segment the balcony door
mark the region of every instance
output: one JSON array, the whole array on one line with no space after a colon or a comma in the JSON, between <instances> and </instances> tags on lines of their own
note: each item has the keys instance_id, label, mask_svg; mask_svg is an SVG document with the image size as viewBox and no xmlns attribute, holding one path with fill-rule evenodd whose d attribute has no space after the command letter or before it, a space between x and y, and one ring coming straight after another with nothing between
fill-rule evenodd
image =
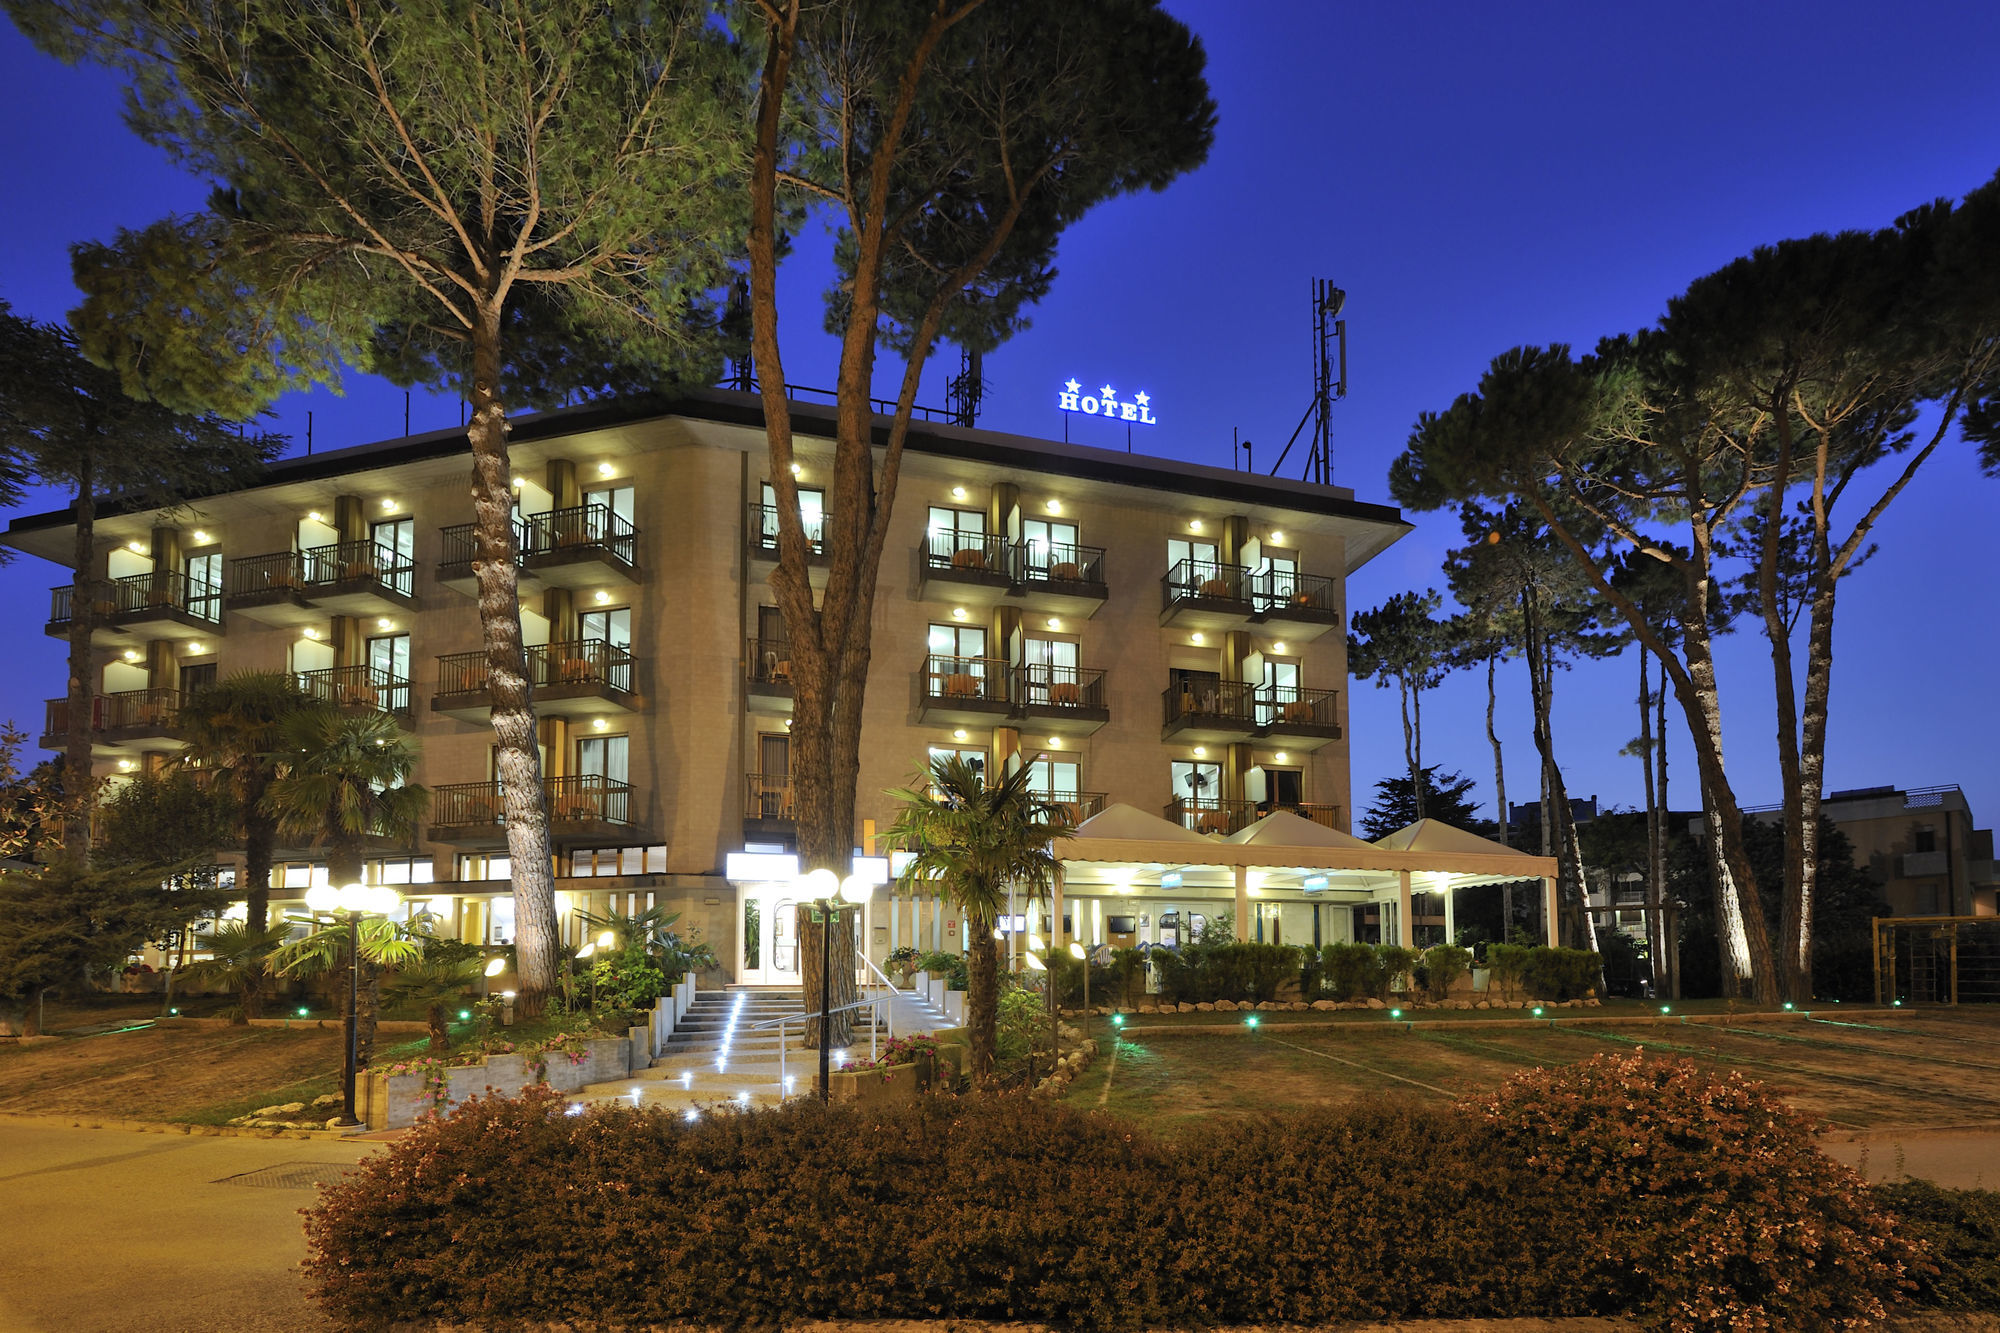
<instances>
[{"instance_id":1,"label":"balcony door","mask_svg":"<svg viewBox=\"0 0 2000 1333\"><path fill-rule=\"evenodd\" d=\"M1003 697L987 683L986 630L978 625L933 624L929 627L927 643L931 659L927 689L934 696L978 698Z\"/></svg>"},{"instance_id":2,"label":"balcony door","mask_svg":"<svg viewBox=\"0 0 2000 1333\"><path fill-rule=\"evenodd\" d=\"M789 775L790 736L780 733L761 733L758 738L758 770L753 776L751 816L765 820L795 818Z\"/></svg>"},{"instance_id":3,"label":"balcony door","mask_svg":"<svg viewBox=\"0 0 2000 1333\"><path fill-rule=\"evenodd\" d=\"M1257 707L1257 719L1260 725L1269 725L1285 705L1298 700L1299 668L1297 661L1275 660L1266 656L1263 663L1263 680Z\"/></svg>"},{"instance_id":4,"label":"balcony door","mask_svg":"<svg viewBox=\"0 0 2000 1333\"><path fill-rule=\"evenodd\" d=\"M1028 694L1026 703L1046 705L1057 701L1075 703L1078 695L1078 645L1074 640L1028 637L1023 640L1022 659L1026 677ZM1053 689L1058 683L1072 688L1062 690Z\"/></svg>"},{"instance_id":5,"label":"balcony door","mask_svg":"<svg viewBox=\"0 0 2000 1333\"><path fill-rule=\"evenodd\" d=\"M373 543L384 552L389 567L380 571L381 580L400 594L408 595L413 591L414 565L414 519L403 518L373 523L371 531Z\"/></svg>"},{"instance_id":6,"label":"balcony door","mask_svg":"<svg viewBox=\"0 0 2000 1333\"><path fill-rule=\"evenodd\" d=\"M1077 760L1051 758L1045 755L1030 762L1027 766L1029 774L1029 790L1039 799L1057 807L1072 823L1080 823L1084 815L1078 795L1081 789L1080 764Z\"/></svg>"},{"instance_id":7,"label":"balcony door","mask_svg":"<svg viewBox=\"0 0 2000 1333\"><path fill-rule=\"evenodd\" d=\"M1024 519L1021 525L1026 577L1048 579L1051 565L1059 564L1081 565L1076 550L1079 539L1079 530L1076 524L1036 519Z\"/></svg>"},{"instance_id":8,"label":"balcony door","mask_svg":"<svg viewBox=\"0 0 2000 1333\"><path fill-rule=\"evenodd\" d=\"M612 783L623 784L629 780L629 735L612 735L608 736L587 736L577 742L577 777L602 781L586 781L586 788Z\"/></svg>"},{"instance_id":9,"label":"balcony door","mask_svg":"<svg viewBox=\"0 0 2000 1333\"><path fill-rule=\"evenodd\" d=\"M824 491L800 487L798 493L802 527L808 543L816 546L822 540L823 531ZM760 544L764 549L775 550L778 542L777 496L774 488L769 482L762 485L762 508Z\"/></svg>"},{"instance_id":10,"label":"balcony door","mask_svg":"<svg viewBox=\"0 0 2000 1333\"><path fill-rule=\"evenodd\" d=\"M1171 791L1182 812L1181 822L1188 828L1203 832L1202 820L1197 811L1217 809L1222 790L1222 770L1220 764L1198 761L1172 761L1170 771Z\"/></svg>"}]
</instances>

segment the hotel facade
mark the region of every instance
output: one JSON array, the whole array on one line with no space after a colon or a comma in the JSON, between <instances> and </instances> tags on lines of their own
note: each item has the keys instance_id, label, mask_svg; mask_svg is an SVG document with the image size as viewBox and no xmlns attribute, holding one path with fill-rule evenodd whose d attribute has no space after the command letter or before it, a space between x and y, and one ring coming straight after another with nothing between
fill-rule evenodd
<instances>
[{"instance_id":1,"label":"hotel facade","mask_svg":"<svg viewBox=\"0 0 2000 1333\"><path fill-rule=\"evenodd\" d=\"M878 591L854 846L870 856L903 787L933 755L961 752L998 771L1029 766L1036 790L1083 820L1118 804L1215 843L1283 810L1335 836L1350 828L1345 578L1409 530L1395 508L1358 501L1349 490L977 429L913 425ZM791 979L790 652L769 588L777 531L761 408L753 395L703 390L668 401L616 402L523 417L512 426L522 613L539 724L565 939L578 940L577 913L664 905L717 949L723 981L781 984ZM413 740L432 807L413 843L376 849L367 876L402 888L461 938L492 945L512 940L513 918L473 584L469 463L461 431L443 431L282 461L254 481L165 513L104 505L94 573L110 590L94 609L95 763L107 778L158 767L178 751L177 712L189 692L238 672L285 672L337 707L387 712ZM1145 865L1063 899L1063 934L1094 943L1170 943L1232 897ZM1259 895L1237 933L1302 943L1394 934L1410 891L1402 912L1305 891ZM947 906L878 891L864 935L876 960L897 944L961 948L964 925ZM798 473L809 537L832 459L832 409L795 403ZM72 520L64 510L12 521L7 544L68 569ZM272 898L282 908L326 873L312 846L282 848ZM51 590L48 634L68 633L72 576ZM48 702L42 744L60 749L69 725L65 700ZM1022 906L1020 929L1055 926Z\"/></svg>"}]
</instances>

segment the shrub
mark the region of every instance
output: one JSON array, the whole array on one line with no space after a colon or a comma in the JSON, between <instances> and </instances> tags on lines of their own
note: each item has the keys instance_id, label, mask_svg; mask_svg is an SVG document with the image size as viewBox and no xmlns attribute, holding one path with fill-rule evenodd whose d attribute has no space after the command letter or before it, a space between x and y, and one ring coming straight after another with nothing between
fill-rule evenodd
<instances>
[{"instance_id":1,"label":"shrub","mask_svg":"<svg viewBox=\"0 0 2000 1333\"><path fill-rule=\"evenodd\" d=\"M1894 1234L1893 1219L1876 1208L1859 1176L1815 1150L1811 1121L1736 1073L1714 1078L1686 1060L1664 1061L1636 1053L1603 1055L1562 1069L1526 1071L1470 1107L1496 1129L1505 1154L1544 1174L1563 1191L1589 1244L1574 1259L1602 1289L1671 1330L1764 1330L1839 1329L1872 1326L1905 1283L1915 1247Z\"/></svg>"},{"instance_id":2,"label":"shrub","mask_svg":"<svg viewBox=\"0 0 2000 1333\"><path fill-rule=\"evenodd\" d=\"M1487 946L1486 953L1491 985L1498 988L1501 998L1515 999L1522 989L1527 968L1530 946L1494 942Z\"/></svg>"},{"instance_id":3,"label":"shrub","mask_svg":"<svg viewBox=\"0 0 2000 1333\"><path fill-rule=\"evenodd\" d=\"M1279 998L1279 990L1299 984L1303 971L1301 951L1291 946L1235 941L1219 944L1201 943L1174 950L1156 950L1152 957L1160 972L1161 997L1176 1002L1198 1002L1222 1000L1262 1002Z\"/></svg>"},{"instance_id":4,"label":"shrub","mask_svg":"<svg viewBox=\"0 0 2000 1333\"><path fill-rule=\"evenodd\" d=\"M1473 961L1470 950L1453 945L1439 945L1426 950L1423 955L1422 964L1426 989L1433 1000L1444 1000L1455 982L1469 973Z\"/></svg>"},{"instance_id":5,"label":"shrub","mask_svg":"<svg viewBox=\"0 0 2000 1333\"><path fill-rule=\"evenodd\" d=\"M1899 1216L1899 1233L1923 1246L1925 1263L1914 1266L1915 1301L1924 1307L2000 1312L2000 1191L1946 1189L1925 1181L1913 1180L1875 1187L1870 1191L1876 1202Z\"/></svg>"},{"instance_id":6,"label":"shrub","mask_svg":"<svg viewBox=\"0 0 2000 1333\"><path fill-rule=\"evenodd\" d=\"M923 953L917 963L917 970L923 971L933 978L944 978L948 990L965 991L968 985L968 966L964 956L941 951Z\"/></svg>"},{"instance_id":7,"label":"shrub","mask_svg":"<svg viewBox=\"0 0 2000 1333\"><path fill-rule=\"evenodd\" d=\"M1415 984L1414 972L1423 954L1417 949L1391 945L1377 945L1376 952L1382 969L1385 985L1388 990L1403 991Z\"/></svg>"},{"instance_id":8,"label":"shrub","mask_svg":"<svg viewBox=\"0 0 2000 1333\"><path fill-rule=\"evenodd\" d=\"M1547 1000L1564 1000L1584 998L1600 986L1602 958L1594 951L1538 946L1526 950L1523 981L1531 997Z\"/></svg>"},{"instance_id":9,"label":"shrub","mask_svg":"<svg viewBox=\"0 0 2000 1333\"><path fill-rule=\"evenodd\" d=\"M1372 946L1358 942L1326 945L1321 951L1322 963L1321 991L1324 997L1342 1001L1366 997L1383 998L1386 994L1387 978L1383 972L1380 957Z\"/></svg>"}]
</instances>

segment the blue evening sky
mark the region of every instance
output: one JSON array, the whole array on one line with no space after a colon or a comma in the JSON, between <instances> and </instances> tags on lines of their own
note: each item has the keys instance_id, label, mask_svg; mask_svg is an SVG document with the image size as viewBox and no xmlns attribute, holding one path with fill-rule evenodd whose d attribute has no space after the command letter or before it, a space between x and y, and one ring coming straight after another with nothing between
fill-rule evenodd
<instances>
[{"instance_id":1,"label":"blue evening sky","mask_svg":"<svg viewBox=\"0 0 2000 1333\"><path fill-rule=\"evenodd\" d=\"M1310 397L1308 279L1325 276L1348 290L1352 393L1336 410L1335 480L1367 500L1386 501L1385 471L1419 412L1448 405L1498 352L1520 343L1594 340L1649 323L1687 282L1764 242L1820 230L1881 226L1915 203L1972 190L2000 167L2000 6L1977 1L1727 3L1334 5L1313 0L1168 0L1205 40L1221 126L1209 164L1163 193L1114 201L1065 237L1056 287L1027 332L986 362L992 392L981 425L1061 438L1056 389L1067 378L1151 393L1160 424L1137 437L1142 450L1227 466L1233 429L1255 440L1267 467ZM1880 526L1881 553L1843 586L1827 786L1963 784L1982 823L2000 817L2000 726L1992 700L2000 642L1992 531L2000 490L1956 443L1934 460ZM74 302L66 245L199 206L206 192L123 129L117 84L99 71L61 68L0 21L0 294L29 315L58 319ZM1630 806L1641 799L1636 763L1617 752L1636 733L1634 660L1582 663L1557 682L1556 737L1572 793ZM18 632L0 667L0 712L38 733L44 698L61 692L61 645L39 634L56 568L25 557L0 573L0 607ZM1778 800L1770 678L1762 638L1748 627L1726 644L1721 662L1729 771L1742 801ZM281 402L276 423L302 447L309 408L319 449L401 434L403 393L356 379L343 399L322 392ZM1425 756L1477 778L1479 799L1492 801L1482 678L1453 678L1426 705ZM1450 515L1421 515L1417 531L1350 581L1350 606L1362 610L1405 588L1443 585L1438 560L1458 534ZM784 273L789 378L828 384L830 357L815 305L825 270L809 243ZM1351 711L1356 803L1403 762L1394 695L1361 685ZM1503 671L1501 715L1513 799L1535 794L1525 675L1517 664ZM1672 752L1678 806L1693 803L1693 766L1678 722ZM416 399L415 429L456 423L457 404ZM1077 441L1120 446L1123 428L1077 418ZM957 354L949 348L927 377L926 401L938 402Z\"/></svg>"}]
</instances>

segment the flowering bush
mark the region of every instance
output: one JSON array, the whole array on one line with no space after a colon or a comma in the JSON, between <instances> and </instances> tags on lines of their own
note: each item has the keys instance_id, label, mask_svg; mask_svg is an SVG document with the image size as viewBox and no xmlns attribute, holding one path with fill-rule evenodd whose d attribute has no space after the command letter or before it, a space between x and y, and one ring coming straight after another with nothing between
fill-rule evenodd
<instances>
[{"instance_id":1,"label":"flowering bush","mask_svg":"<svg viewBox=\"0 0 2000 1333\"><path fill-rule=\"evenodd\" d=\"M921 1053L926 1053L935 1061L939 1046L934 1036L924 1033L908 1036L891 1038L882 1046L874 1059L850 1060L842 1068L858 1071L880 1071L885 1082L890 1076L889 1072L893 1067L914 1063Z\"/></svg>"},{"instance_id":2,"label":"flowering bush","mask_svg":"<svg viewBox=\"0 0 2000 1333\"><path fill-rule=\"evenodd\" d=\"M390 1077L412 1074L421 1075L420 1097L430 1104L431 1113L441 1112L448 1102L447 1060L434 1057L420 1057L393 1062L375 1067L374 1071Z\"/></svg>"},{"instance_id":3,"label":"flowering bush","mask_svg":"<svg viewBox=\"0 0 2000 1333\"><path fill-rule=\"evenodd\" d=\"M1528 1070L1468 1107L1497 1131L1501 1148L1559 1184L1573 1202L1584 1243L1576 1256L1598 1285L1669 1330L1789 1331L1872 1327L1901 1290L1916 1247L1895 1235L1892 1218L1875 1208L1860 1177L1816 1150L1813 1123L1762 1087L1735 1074L1715 1077L1685 1060L1667 1061L1634 1053L1604 1055L1563 1068Z\"/></svg>"}]
</instances>

